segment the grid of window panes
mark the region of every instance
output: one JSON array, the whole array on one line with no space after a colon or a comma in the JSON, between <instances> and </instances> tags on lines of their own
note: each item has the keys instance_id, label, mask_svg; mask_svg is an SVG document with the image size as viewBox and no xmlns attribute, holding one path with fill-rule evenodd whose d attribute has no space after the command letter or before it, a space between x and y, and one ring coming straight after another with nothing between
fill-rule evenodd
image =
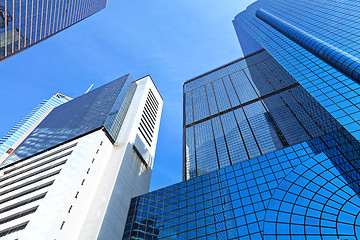
<instances>
[{"instance_id":1,"label":"grid of window panes","mask_svg":"<svg viewBox=\"0 0 360 240\"><path fill-rule=\"evenodd\" d=\"M126 111L120 111L123 102L126 106L129 101L123 101L125 97L133 78L130 74L128 74L115 80L76 98L69 102L55 108L31 133L6 160L12 162L22 159L82 135L104 126L108 132L111 132L111 136L115 142L120 127L113 127L113 124L119 124L123 123L116 118L122 118L121 114L126 114ZM110 131L112 127L117 130Z\"/></svg>"},{"instance_id":2,"label":"grid of window panes","mask_svg":"<svg viewBox=\"0 0 360 240\"><path fill-rule=\"evenodd\" d=\"M340 128L340 126L323 107L318 104L316 100L285 71L264 49L255 54L237 61L184 84L185 114L184 179L189 179L196 176L223 168L317 137Z\"/></svg>"},{"instance_id":3,"label":"grid of window panes","mask_svg":"<svg viewBox=\"0 0 360 240\"><path fill-rule=\"evenodd\" d=\"M39 0L35 1L29 0L0 0L0 61L27 47L48 37L105 8L107 0Z\"/></svg>"},{"instance_id":4,"label":"grid of window panes","mask_svg":"<svg viewBox=\"0 0 360 240\"><path fill-rule=\"evenodd\" d=\"M263 49L262 45L258 43L244 27L236 21L233 21L233 24L235 28L235 30L241 45L242 46L243 56L248 56L257 52Z\"/></svg>"},{"instance_id":5,"label":"grid of window panes","mask_svg":"<svg viewBox=\"0 0 360 240\"><path fill-rule=\"evenodd\" d=\"M235 17L235 22L234 26L241 25L250 34L322 105L355 137L360 140L360 85L355 81L334 67L301 46L256 16L256 10L263 9L271 14L309 34L359 59L360 57L360 39L359 26L360 16L358 12L360 8L360 2L349 0L340 1L304 0L260 0L249 6L246 10Z\"/></svg>"},{"instance_id":6,"label":"grid of window panes","mask_svg":"<svg viewBox=\"0 0 360 240\"><path fill-rule=\"evenodd\" d=\"M356 239L357 233L358 217L360 213L359 184L359 142L345 130L337 131L309 141L289 147L210 173L137 197L132 199L130 206L123 239L283 239Z\"/></svg>"},{"instance_id":7,"label":"grid of window panes","mask_svg":"<svg viewBox=\"0 0 360 240\"><path fill-rule=\"evenodd\" d=\"M24 118L14 127L2 138L0 140L0 157L8 151L9 151L12 146L16 142L22 137L24 133L30 129L30 128L49 108L58 106L69 101L71 98L63 97L59 97L56 95L47 100L44 100L36 107ZM0 163L0 167L8 164L6 160L4 163Z\"/></svg>"},{"instance_id":8,"label":"grid of window panes","mask_svg":"<svg viewBox=\"0 0 360 240\"><path fill-rule=\"evenodd\" d=\"M121 92L110 113L104 124L105 130L106 128L109 133L109 135L114 139L112 140L116 140L125 117L131 103L133 97L137 88L137 83L133 81L127 91L121 91ZM125 84L129 84L132 80L128 80ZM124 88L127 89L126 85Z\"/></svg>"}]
</instances>

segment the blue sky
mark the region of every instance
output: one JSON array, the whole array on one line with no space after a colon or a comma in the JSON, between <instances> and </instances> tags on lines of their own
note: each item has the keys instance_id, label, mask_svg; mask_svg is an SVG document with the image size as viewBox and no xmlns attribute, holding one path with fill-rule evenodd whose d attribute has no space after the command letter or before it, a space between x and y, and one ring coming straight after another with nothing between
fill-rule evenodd
<instances>
[{"instance_id":1,"label":"blue sky","mask_svg":"<svg viewBox=\"0 0 360 240\"><path fill-rule=\"evenodd\" d=\"M195 0L169 1L109 0L107 8L100 12L27 50L0 63L0 92L1 100L0 136L4 135L40 102L58 92L73 97L83 94L91 84L98 87L129 72L137 79L147 75L151 76L164 99L164 105L151 185L151 191L182 181L182 86L185 81L241 57L242 53L232 25L232 20L236 14L245 9L254 0Z\"/></svg>"}]
</instances>

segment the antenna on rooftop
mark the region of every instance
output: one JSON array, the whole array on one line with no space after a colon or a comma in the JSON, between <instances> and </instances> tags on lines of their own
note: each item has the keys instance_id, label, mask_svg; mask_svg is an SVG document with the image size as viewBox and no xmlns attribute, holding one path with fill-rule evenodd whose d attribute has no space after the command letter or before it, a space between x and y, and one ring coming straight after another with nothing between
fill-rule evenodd
<instances>
[{"instance_id":1,"label":"antenna on rooftop","mask_svg":"<svg viewBox=\"0 0 360 240\"><path fill-rule=\"evenodd\" d=\"M85 93L86 94L90 91L94 84L92 84Z\"/></svg>"}]
</instances>

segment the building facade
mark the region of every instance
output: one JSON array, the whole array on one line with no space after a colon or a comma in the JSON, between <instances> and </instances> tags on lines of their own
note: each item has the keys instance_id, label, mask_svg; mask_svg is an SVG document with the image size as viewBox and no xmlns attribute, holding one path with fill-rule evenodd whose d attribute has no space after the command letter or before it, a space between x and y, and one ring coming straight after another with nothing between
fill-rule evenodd
<instances>
[{"instance_id":1,"label":"building facade","mask_svg":"<svg viewBox=\"0 0 360 240\"><path fill-rule=\"evenodd\" d=\"M185 178L189 180L132 199L123 239L295 239L327 237L322 239L353 239L356 234L356 216L360 211L358 193L358 178L359 142L289 74L276 62L266 50L262 50L189 81L184 84L185 140L184 153L185 157L184 168ZM191 101L186 97L191 96Z\"/></svg>"},{"instance_id":2,"label":"building facade","mask_svg":"<svg viewBox=\"0 0 360 240\"><path fill-rule=\"evenodd\" d=\"M68 1L62 0L44 0L40 1L20 0L0 0L0 61L1 61L39 42L53 35L74 24L99 11L106 7L107 0L72 0Z\"/></svg>"},{"instance_id":3,"label":"building facade","mask_svg":"<svg viewBox=\"0 0 360 240\"><path fill-rule=\"evenodd\" d=\"M123 239L327 239L358 239L360 232L358 225L360 211L359 184L359 167L360 151L358 127L360 88L358 76L359 65L358 24L359 3L355 1L311 1L259 0L235 17L233 23L245 57L184 83L184 162L183 177L185 181L132 199Z\"/></svg>"},{"instance_id":4,"label":"building facade","mask_svg":"<svg viewBox=\"0 0 360 240\"><path fill-rule=\"evenodd\" d=\"M360 6L359 2L350 0L340 1L311 1L307 0L293 1L278 0L274 1L260 0L252 4L243 12L237 15L233 22L243 50L248 54L260 48L266 49L274 58L283 67L329 112L357 139L360 140L359 115L359 74L360 56L359 45L360 35L358 29L358 24L360 17L357 13Z\"/></svg>"},{"instance_id":5,"label":"building facade","mask_svg":"<svg viewBox=\"0 0 360 240\"><path fill-rule=\"evenodd\" d=\"M52 110L47 116L12 153L9 158L14 159L13 163L0 169L0 236L7 239L115 239L122 236L123 230L118 224L124 226L131 197L148 192L153 164L162 107L162 99L150 77L145 77L136 81L128 74Z\"/></svg>"},{"instance_id":6,"label":"building facade","mask_svg":"<svg viewBox=\"0 0 360 240\"><path fill-rule=\"evenodd\" d=\"M311 95L263 49L247 57L236 61L214 70L208 73L188 81L184 84L184 109L185 115L184 136L185 140L184 155L184 180L217 170L311 139L333 131L339 128L339 124L321 107Z\"/></svg>"},{"instance_id":7,"label":"building facade","mask_svg":"<svg viewBox=\"0 0 360 240\"><path fill-rule=\"evenodd\" d=\"M53 96L48 100L44 100L38 105L24 118L3 137L0 141L0 166L5 166L11 162L3 162L16 148L35 128L50 112L53 108L58 106L71 100L72 99L64 95L58 93Z\"/></svg>"}]
</instances>

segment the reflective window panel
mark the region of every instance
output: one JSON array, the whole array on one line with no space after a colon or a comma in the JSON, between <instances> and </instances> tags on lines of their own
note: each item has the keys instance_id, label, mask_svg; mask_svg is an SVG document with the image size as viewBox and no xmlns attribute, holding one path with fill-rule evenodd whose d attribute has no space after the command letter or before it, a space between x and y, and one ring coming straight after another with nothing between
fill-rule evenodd
<instances>
[{"instance_id":1,"label":"reflective window panel","mask_svg":"<svg viewBox=\"0 0 360 240\"><path fill-rule=\"evenodd\" d=\"M360 2L351 0L334 1L328 0L258 0L236 16L233 22L243 51L250 46L261 46L298 82L342 125L357 139L360 140L360 87L359 83L360 77L360 32L359 27L360 17L359 13L360 7Z\"/></svg>"},{"instance_id":2,"label":"reflective window panel","mask_svg":"<svg viewBox=\"0 0 360 240\"><path fill-rule=\"evenodd\" d=\"M31 133L6 160L9 163L25 158L65 142L102 127L108 132L113 141L115 141L128 107L136 88L136 82L130 86L133 81L133 77L128 74L89 92L53 109L50 113Z\"/></svg>"},{"instance_id":3,"label":"reflective window panel","mask_svg":"<svg viewBox=\"0 0 360 240\"><path fill-rule=\"evenodd\" d=\"M336 131L256 158L167 187L132 199L130 206L123 239L224 239L286 239L290 240L297 239L343 239L354 240L360 237L359 221L360 207L359 163L360 151L360 144L353 136L344 129Z\"/></svg>"},{"instance_id":4,"label":"reflective window panel","mask_svg":"<svg viewBox=\"0 0 360 240\"><path fill-rule=\"evenodd\" d=\"M185 137L183 174L185 180L229 166L290 146L330 133L341 128L340 124L264 49L243 58L188 81L184 85L184 116Z\"/></svg>"},{"instance_id":5,"label":"reflective window panel","mask_svg":"<svg viewBox=\"0 0 360 240\"><path fill-rule=\"evenodd\" d=\"M0 61L5 59L27 48L36 43L45 39L101 10L106 6L107 0L26 0L0 0Z\"/></svg>"}]
</instances>

